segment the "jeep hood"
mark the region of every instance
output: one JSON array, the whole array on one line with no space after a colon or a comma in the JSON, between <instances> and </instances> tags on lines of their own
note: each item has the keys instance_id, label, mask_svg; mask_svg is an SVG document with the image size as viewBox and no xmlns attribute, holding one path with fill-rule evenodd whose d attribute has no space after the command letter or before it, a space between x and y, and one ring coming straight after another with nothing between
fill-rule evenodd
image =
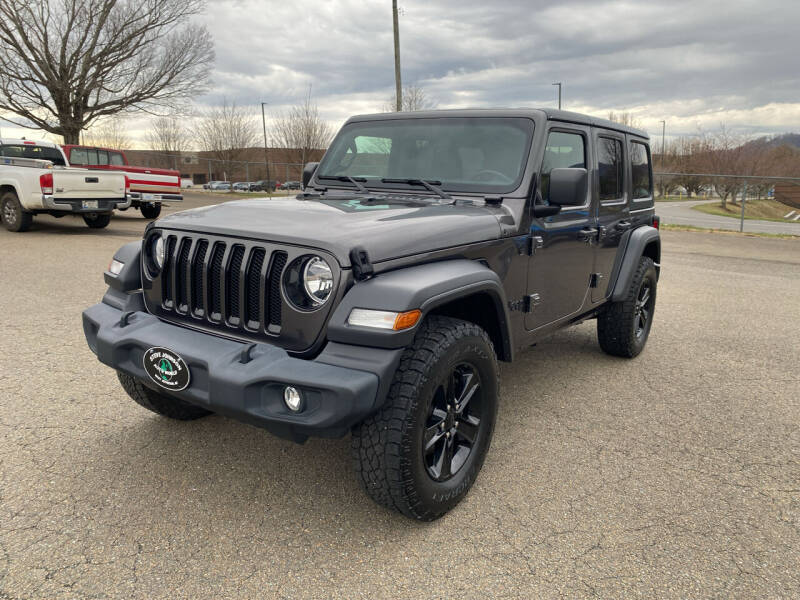
<instances>
[{"instance_id":1,"label":"jeep hood","mask_svg":"<svg viewBox=\"0 0 800 600\"><path fill-rule=\"evenodd\" d=\"M221 204L174 213L157 221L156 227L306 246L330 252L344 268L350 266L349 252L354 246L361 246L366 249L372 262L380 261L498 238L502 235L498 219L489 207L469 204L442 204L434 200L397 197L368 202L364 196L328 196L321 198L305 199L287 198L232 201Z\"/></svg>"}]
</instances>

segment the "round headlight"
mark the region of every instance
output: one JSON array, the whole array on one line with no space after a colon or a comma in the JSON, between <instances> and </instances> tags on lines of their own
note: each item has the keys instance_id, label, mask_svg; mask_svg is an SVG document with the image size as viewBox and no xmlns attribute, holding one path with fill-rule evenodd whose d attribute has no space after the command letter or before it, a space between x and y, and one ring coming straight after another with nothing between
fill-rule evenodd
<instances>
[{"instance_id":1,"label":"round headlight","mask_svg":"<svg viewBox=\"0 0 800 600\"><path fill-rule=\"evenodd\" d=\"M165 256L165 241L162 236L158 236L155 241L153 248L153 257L156 265L158 269L162 269L164 264Z\"/></svg>"},{"instance_id":2,"label":"round headlight","mask_svg":"<svg viewBox=\"0 0 800 600\"><path fill-rule=\"evenodd\" d=\"M319 257L315 256L308 260L303 271L303 282L305 291L312 302L316 305L321 305L328 299L333 289L334 283L332 269L326 261Z\"/></svg>"}]
</instances>

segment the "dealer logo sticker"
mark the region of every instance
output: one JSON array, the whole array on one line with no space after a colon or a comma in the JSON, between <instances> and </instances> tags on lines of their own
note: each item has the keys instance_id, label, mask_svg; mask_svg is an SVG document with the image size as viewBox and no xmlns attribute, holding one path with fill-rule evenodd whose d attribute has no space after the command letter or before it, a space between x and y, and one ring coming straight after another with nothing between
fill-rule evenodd
<instances>
[{"instance_id":1,"label":"dealer logo sticker","mask_svg":"<svg viewBox=\"0 0 800 600\"><path fill-rule=\"evenodd\" d=\"M178 391L184 390L190 383L190 375L189 370L184 360L171 350L160 347L154 347L149 349L144 353L143 364L145 371L154 382L167 390Z\"/></svg>"}]
</instances>

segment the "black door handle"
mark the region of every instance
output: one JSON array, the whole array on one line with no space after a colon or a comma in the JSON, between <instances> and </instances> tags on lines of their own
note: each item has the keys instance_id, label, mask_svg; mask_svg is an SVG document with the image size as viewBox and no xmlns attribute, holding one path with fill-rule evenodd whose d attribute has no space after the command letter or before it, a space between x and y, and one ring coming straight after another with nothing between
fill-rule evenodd
<instances>
[{"instance_id":1,"label":"black door handle","mask_svg":"<svg viewBox=\"0 0 800 600\"><path fill-rule=\"evenodd\" d=\"M627 220L617 222L616 229L622 231L629 229L632 225L632 222Z\"/></svg>"}]
</instances>

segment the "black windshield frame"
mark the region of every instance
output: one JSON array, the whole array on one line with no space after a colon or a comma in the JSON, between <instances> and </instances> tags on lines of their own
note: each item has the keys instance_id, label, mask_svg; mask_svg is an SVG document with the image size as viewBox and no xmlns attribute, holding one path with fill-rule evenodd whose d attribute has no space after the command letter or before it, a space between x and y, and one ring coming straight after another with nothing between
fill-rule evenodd
<instances>
[{"instance_id":1,"label":"black windshield frame","mask_svg":"<svg viewBox=\"0 0 800 600\"><path fill-rule=\"evenodd\" d=\"M472 194L508 194L518 189L525 176L534 138L535 120L524 116L493 116L489 117L438 116L428 117L372 119L347 123L339 132L323 158L316 172L315 177L326 177L325 185L336 186L335 181L326 178L347 175L357 177L370 189L407 189L419 192L419 186L397 183L384 183L380 179L430 179L442 182L440 188L446 192ZM484 128L495 126L515 129L516 147L509 149L505 144L502 150L509 151L512 161L503 164L503 168L511 169L513 176L501 173L508 181L497 181L487 182L448 180L446 174L435 171L402 173L396 177L390 173L341 173L344 155L355 147L357 137L370 138L370 133L385 132L397 128L398 134L405 127L415 127L428 132L435 131L437 126L444 132L451 126L455 136L451 139L444 137L436 138L436 142L453 142L460 131L461 135L471 127ZM387 163L392 160L392 147L380 153L386 155ZM400 139L399 142L408 144L410 139ZM341 187L353 187L346 183ZM497 128L497 135L503 130ZM393 143L398 138L391 138ZM455 146L458 151L463 149ZM495 169L481 169L491 171Z\"/></svg>"}]
</instances>

